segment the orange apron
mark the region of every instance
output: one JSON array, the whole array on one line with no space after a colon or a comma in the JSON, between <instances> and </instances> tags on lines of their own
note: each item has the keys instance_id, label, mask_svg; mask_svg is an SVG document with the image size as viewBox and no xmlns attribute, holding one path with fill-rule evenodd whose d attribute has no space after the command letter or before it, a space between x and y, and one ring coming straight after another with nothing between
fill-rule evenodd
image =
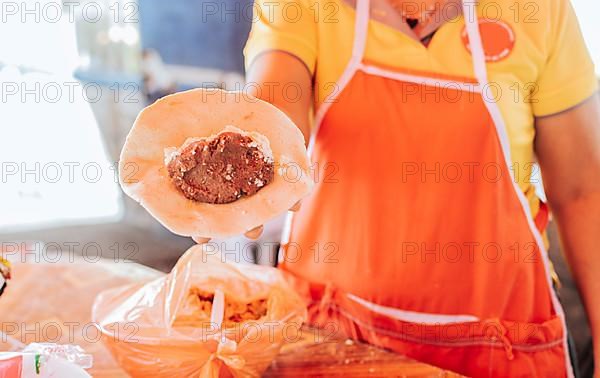
<instances>
[{"instance_id":1,"label":"orange apron","mask_svg":"<svg viewBox=\"0 0 600 378\"><path fill-rule=\"evenodd\" d=\"M357 1L353 55L338 84L338 90L317 111L315 129L309 148L318 175L315 190L293 217L284 236L280 266L308 301L310 322L464 375L479 377L572 377L563 311L553 289L547 253L525 197L510 172L510 145L498 105L482 96L488 84L484 55L474 3L464 1L463 7L476 80L445 77L427 73L404 72L363 61L369 18L369 0Z\"/></svg>"}]
</instances>

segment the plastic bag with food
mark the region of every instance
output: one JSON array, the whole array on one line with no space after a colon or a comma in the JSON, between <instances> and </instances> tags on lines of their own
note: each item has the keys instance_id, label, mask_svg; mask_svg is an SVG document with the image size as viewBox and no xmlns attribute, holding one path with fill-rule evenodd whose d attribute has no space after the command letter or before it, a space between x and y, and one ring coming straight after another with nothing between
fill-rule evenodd
<instances>
[{"instance_id":1,"label":"plastic bag with food","mask_svg":"<svg viewBox=\"0 0 600 378\"><path fill-rule=\"evenodd\" d=\"M100 328L105 343L123 368L134 377L182 376L207 377L257 377L263 373L278 353L283 344L297 335L306 315L305 305L296 293L288 287L280 271L270 267L225 262L220 254L207 246L198 245L189 249L180 259L169 275L144 284L130 285L102 292L96 299L93 310L93 320Z\"/></svg>"}]
</instances>

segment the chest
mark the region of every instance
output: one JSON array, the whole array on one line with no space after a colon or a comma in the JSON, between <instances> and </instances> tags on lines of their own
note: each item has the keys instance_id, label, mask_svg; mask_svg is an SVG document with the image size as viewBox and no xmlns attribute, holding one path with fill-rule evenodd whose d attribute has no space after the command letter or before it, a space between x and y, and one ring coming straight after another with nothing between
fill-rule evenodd
<instances>
[{"instance_id":1,"label":"chest","mask_svg":"<svg viewBox=\"0 0 600 378\"><path fill-rule=\"evenodd\" d=\"M485 4L478 8L480 29L490 81L501 86L505 95L524 99L535 94L535 84L547 55L536 31L541 27L534 23L515 22L514 10L510 10L511 4L494 3L501 8L497 9ZM459 15L441 25L431 39L427 47L395 28L372 16L369 22L364 59L382 65L403 70L416 70L429 73L463 77L473 77L472 57L463 17ZM336 11L330 16L331 22L320 22L318 37L318 61L316 75L317 83L335 83L351 58L354 35L355 9L341 1L330 3L331 8Z\"/></svg>"}]
</instances>

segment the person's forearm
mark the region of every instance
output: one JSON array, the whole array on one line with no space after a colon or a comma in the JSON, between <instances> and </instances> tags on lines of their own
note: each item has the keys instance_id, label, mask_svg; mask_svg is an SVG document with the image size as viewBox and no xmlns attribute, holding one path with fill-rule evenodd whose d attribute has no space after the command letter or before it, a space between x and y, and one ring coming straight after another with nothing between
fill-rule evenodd
<instances>
[{"instance_id":1,"label":"person's forearm","mask_svg":"<svg viewBox=\"0 0 600 378\"><path fill-rule=\"evenodd\" d=\"M545 189L550 206L555 216L560 232L564 253L582 297L592 329L592 334L594 341L596 369L600 368L600 269L600 98L597 93L575 106L557 114L536 119L536 152L541 169Z\"/></svg>"},{"instance_id":2,"label":"person's forearm","mask_svg":"<svg viewBox=\"0 0 600 378\"><path fill-rule=\"evenodd\" d=\"M592 331L592 336L594 341L595 359L596 364L600 364L600 227L600 192L583 193L576 199L564 204L557 204L553 205L553 211L559 230L564 253L578 287L587 312Z\"/></svg>"},{"instance_id":3,"label":"person's forearm","mask_svg":"<svg viewBox=\"0 0 600 378\"><path fill-rule=\"evenodd\" d=\"M282 51L271 51L258 56L252 63L247 73L247 92L251 95L271 103L287 114L302 132L307 143L310 135L310 124L309 117L312 100L312 79L307 67L297 58Z\"/></svg>"}]
</instances>

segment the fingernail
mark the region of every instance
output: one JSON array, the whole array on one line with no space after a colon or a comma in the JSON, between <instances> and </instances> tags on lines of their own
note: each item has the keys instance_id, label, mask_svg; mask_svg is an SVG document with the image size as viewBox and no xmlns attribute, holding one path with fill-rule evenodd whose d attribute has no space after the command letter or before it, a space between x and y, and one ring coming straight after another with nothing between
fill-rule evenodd
<instances>
[{"instance_id":1,"label":"fingernail","mask_svg":"<svg viewBox=\"0 0 600 378\"><path fill-rule=\"evenodd\" d=\"M198 244L203 244L207 243L211 240L210 238L202 237L192 237L193 240Z\"/></svg>"},{"instance_id":2,"label":"fingernail","mask_svg":"<svg viewBox=\"0 0 600 378\"><path fill-rule=\"evenodd\" d=\"M264 228L262 225L250 230L245 233L245 236L250 239L257 239L262 233Z\"/></svg>"},{"instance_id":3,"label":"fingernail","mask_svg":"<svg viewBox=\"0 0 600 378\"><path fill-rule=\"evenodd\" d=\"M300 209L301 205L301 201L299 201L295 203L289 210L293 212L298 211Z\"/></svg>"}]
</instances>

